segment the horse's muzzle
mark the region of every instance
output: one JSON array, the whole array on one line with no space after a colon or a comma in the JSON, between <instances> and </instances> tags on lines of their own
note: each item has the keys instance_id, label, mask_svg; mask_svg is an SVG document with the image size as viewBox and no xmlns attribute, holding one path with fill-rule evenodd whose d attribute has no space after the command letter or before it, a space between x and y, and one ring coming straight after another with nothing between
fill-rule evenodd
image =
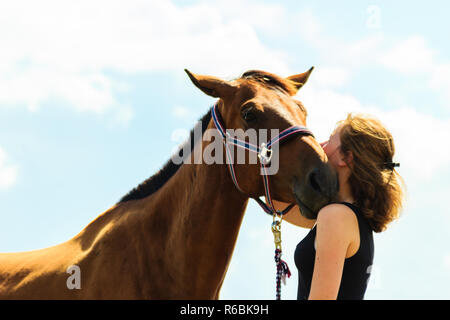
<instances>
[{"instance_id":1,"label":"horse's muzzle","mask_svg":"<svg viewBox=\"0 0 450 320\"><path fill-rule=\"evenodd\" d=\"M331 166L327 164L323 164L310 170L304 177L303 181L295 180L293 184L293 192L297 203L300 209L302 215L309 219L316 219L319 210L328 204L337 201L337 194L339 187L337 174Z\"/></svg>"}]
</instances>

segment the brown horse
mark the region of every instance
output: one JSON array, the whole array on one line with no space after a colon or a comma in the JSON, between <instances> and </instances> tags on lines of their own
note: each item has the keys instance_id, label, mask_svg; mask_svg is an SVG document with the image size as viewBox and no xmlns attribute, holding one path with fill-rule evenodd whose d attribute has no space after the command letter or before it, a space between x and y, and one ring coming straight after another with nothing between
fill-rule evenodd
<instances>
[{"instance_id":1,"label":"brown horse","mask_svg":"<svg viewBox=\"0 0 450 320\"><path fill-rule=\"evenodd\" d=\"M116 204L93 221L71 240L56 246L36 251L0 254L0 298L11 299L217 299L229 264L249 197L265 195L258 164L236 164L236 175L245 193L238 191L225 164L176 164L170 159L161 170L131 191ZM218 109L227 128L284 129L293 125L305 125L306 112L302 104L292 97L307 80L313 68L307 72L285 78L261 71L248 71L241 77L227 82L216 77L196 75L186 71L194 84L206 94L218 98ZM311 136L301 136L288 141L279 148L279 172L269 177L273 198L285 202L298 204L305 215L311 218L335 196L337 187L336 175L328 168L326 156L317 141ZM191 151L182 157L191 158L211 143L208 139L194 139L191 130ZM202 131L215 128L209 111L201 120Z\"/></svg>"}]
</instances>

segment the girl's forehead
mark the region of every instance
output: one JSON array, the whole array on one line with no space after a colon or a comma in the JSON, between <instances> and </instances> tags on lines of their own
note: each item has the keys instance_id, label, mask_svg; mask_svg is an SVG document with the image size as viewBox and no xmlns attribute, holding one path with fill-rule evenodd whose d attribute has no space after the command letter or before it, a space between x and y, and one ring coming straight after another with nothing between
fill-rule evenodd
<instances>
[{"instance_id":1,"label":"girl's forehead","mask_svg":"<svg viewBox=\"0 0 450 320\"><path fill-rule=\"evenodd\" d=\"M335 137L339 137L339 135L341 128L342 124L338 124L340 125L336 125L335 129L333 131L330 136L330 138Z\"/></svg>"}]
</instances>

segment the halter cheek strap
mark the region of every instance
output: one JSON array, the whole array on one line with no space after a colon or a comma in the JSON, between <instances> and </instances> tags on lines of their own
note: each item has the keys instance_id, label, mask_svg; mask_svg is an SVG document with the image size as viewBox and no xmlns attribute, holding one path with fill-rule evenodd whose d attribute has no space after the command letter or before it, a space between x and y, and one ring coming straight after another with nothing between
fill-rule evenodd
<instances>
[{"instance_id":1,"label":"halter cheek strap","mask_svg":"<svg viewBox=\"0 0 450 320\"><path fill-rule=\"evenodd\" d=\"M291 204L282 211L276 210L273 203L270 190L269 177L267 173L267 168L271 160L273 152L272 147L276 144L281 144L282 142L295 135L308 135L313 136L312 132L307 128L303 126L292 126L284 130L267 143L263 143L259 146L250 143L232 136L226 130L223 121L216 104L211 107L212 119L217 129L221 134L226 151L227 163L233 183L240 192L245 193L239 185L233 163L234 161L228 145L233 145L248 150L248 151L257 153L261 166L266 202L263 202L259 197L252 197L262 208L267 213L275 216L278 215L282 216L288 212L296 204Z\"/></svg>"}]
</instances>

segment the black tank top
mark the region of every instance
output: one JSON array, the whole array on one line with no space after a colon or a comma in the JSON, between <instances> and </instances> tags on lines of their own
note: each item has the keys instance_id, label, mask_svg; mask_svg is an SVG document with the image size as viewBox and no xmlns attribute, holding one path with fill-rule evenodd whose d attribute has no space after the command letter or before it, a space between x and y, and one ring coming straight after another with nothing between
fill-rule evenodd
<instances>
[{"instance_id":1,"label":"black tank top","mask_svg":"<svg viewBox=\"0 0 450 320\"><path fill-rule=\"evenodd\" d=\"M359 208L350 203L342 202L341 204L348 206L355 214L358 220L360 239L360 245L358 251L351 257L345 259L342 277L337 299L340 300L344 299L363 300L372 267L374 252L373 233L369 224L362 214ZM315 260L315 248L314 244L316 235L316 226L314 226L303 240L297 245L294 256L295 263L299 272L298 279L298 288L297 299L302 300L308 299L311 286Z\"/></svg>"}]
</instances>

